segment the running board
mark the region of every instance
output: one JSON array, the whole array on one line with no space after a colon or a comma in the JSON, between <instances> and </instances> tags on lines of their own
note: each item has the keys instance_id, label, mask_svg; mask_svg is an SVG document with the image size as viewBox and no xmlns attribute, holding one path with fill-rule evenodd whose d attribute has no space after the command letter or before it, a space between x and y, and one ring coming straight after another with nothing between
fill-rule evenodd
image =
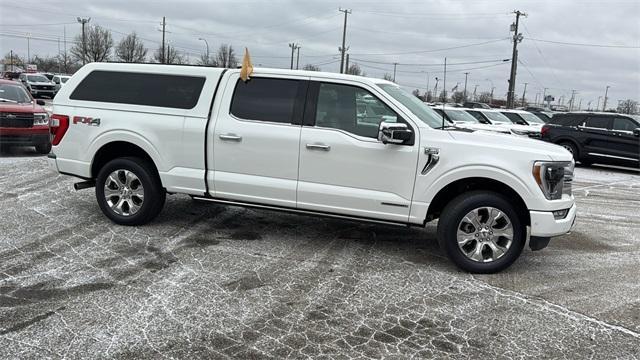
<instances>
[{"instance_id":1,"label":"running board","mask_svg":"<svg viewBox=\"0 0 640 360\"><path fill-rule=\"evenodd\" d=\"M220 199L208 197L192 196L194 200L211 202L221 204L245 207L254 208L287 212L301 214L312 215L349 220L389 225L405 227L412 226L414 224L381 220L362 217L343 215L317 211L297 209L270 205L266 205L253 203L230 200Z\"/></svg>"}]
</instances>

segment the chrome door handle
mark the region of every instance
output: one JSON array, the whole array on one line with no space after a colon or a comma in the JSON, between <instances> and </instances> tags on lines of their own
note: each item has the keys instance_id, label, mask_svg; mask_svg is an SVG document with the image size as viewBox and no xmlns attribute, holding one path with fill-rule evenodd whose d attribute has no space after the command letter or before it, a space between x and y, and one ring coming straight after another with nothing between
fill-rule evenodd
<instances>
[{"instance_id":1,"label":"chrome door handle","mask_svg":"<svg viewBox=\"0 0 640 360\"><path fill-rule=\"evenodd\" d=\"M329 151L331 147L328 145L319 143L315 143L313 144L306 144L306 148L309 149L313 150L314 149L326 151Z\"/></svg>"},{"instance_id":2,"label":"chrome door handle","mask_svg":"<svg viewBox=\"0 0 640 360\"><path fill-rule=\"evenodd\" d=\"M242 136L241 136L231 133L227 134L220 134L219 137L221 140L232 141L238 141L238 142L242 140Z\"/></svg>"}]
</instances>

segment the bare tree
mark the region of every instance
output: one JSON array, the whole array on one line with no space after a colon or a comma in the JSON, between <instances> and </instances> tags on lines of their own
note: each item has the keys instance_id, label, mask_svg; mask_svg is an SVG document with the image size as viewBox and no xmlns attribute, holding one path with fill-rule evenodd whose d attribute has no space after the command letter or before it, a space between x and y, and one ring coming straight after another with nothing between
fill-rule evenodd
<instances>
[{"instance_id":1,"label":"bare tree","mask_svg":"<svg viewBox=\"0 0 640 360\"><path fill-rule=\"evenodd\" d=\"M165 64L186 64L187 62L186 58L174 47L169 44L165 45ZM154 60L159 63L163 62L162 61L162 46L160 46L154 54Z\"/></svg>"},{"instance_id":2,"label":"bare tree","mask_svg":"<svg viewBox=\"0 0 640 360\"><path fill-rule=\"evenodd\" d=\"M305 66L304 64L303 70L314 71L321 71L321 68L319 66L311 64L306 64Z\"/></svg>"},{"instance_id":3,"label":"bare tree","mask_svg":"<svg viewBox=\"0 0 640 360\"><path fill-rule=\"evenodd\" d=\"M145 61L148 50L145 48L143 43L135 32L128 35L121 40L116 47L115 50L116 57L120 60L128 63L141 62Z\"/></svg>"},{"instance_id":4,"label":"bare tree","mask_svg":"<svg viewBox=\"0 0 640 360\"><path fill-rule=\"evenodd\" d=\"M385 73L383 77L384 80L390 81L394 81L393 78L393 76L387 73Z\"/></svg>"},{"instance_id":5,"label":"bare tree","mask_svg":"<svg viewBox=\"0 0 640 360\"><path fill-rule=\"evenodd\" d=\"M69 74L73 73L78 70L81 64L74 60L74 58L65 51L65 52L60 53L57 57L58 61L60 65L60 71L64 73Z\"/></svg>"},{"instance_id":6,"label":"bare tree","mask_svg":"<svg viewBox=\"0 0 640 360\"><path fill-rule=\"evenodd\" d=\"M366 75L361 69L358 64L354 64L356 63L349 65L349 66L346 72L347 74L363 76L367 76Z\"/></svg>"},{"instance_id":7,"label":"bare tree","mask_svg":"<svg viewBox=\"0 0 640 360\"><path fill-rule=\"evenodd\" d=\"M490 103L491 101L491 93L489 92L483 92L478 95L477 101L483 103Z\"/></svg>"},{"instance_id":8,"label":"bare tree","mask_svg":"<svg viewBox=\"0 0 640 360\"><path fill-rule=\"evenodd\" d=\"M455 91L451 96L452 101L459 103L464 101L464 92L462 91Z\"/></svg>"},{"instance_id":9,"label":"bare tree","mask_svg":"<svg viewBox=\"0 0 640 360\"><path fill-rule=\"evenodd\" d=\"M618 113L636 115L640 109L638 107L638 101L630 100L632 99L629 99L621 101L620 100L617 110Z\"/></svg>"},{"instance_id":10,"label":"bare tree","mask_svg":"<svg viewBox=\"0 0 640 360\"><path fill-rule=\"evenodd\" d=\"M23 68L25 63L24 64L24 60L15 53L8 52L4 57L3 60L4 65L5 63L5 69L7 70L11 70L11 64L16 71L17 69L15 68Z\"/></svg>"},{"instance_id":11,"label":"bare tree","mask_svg":"<svg viewBox=\"0 0 640 360\"><path fill-rule=\"evenodd\" d=\"M212 58L205 53L201 54L197 61L197 64L200 65L211 66L215 66L215 63Z\"/></svg>"},{"instance_id":12,"label":"bare tree","mask_svg":"<svg viewBox=\"0 0 640 360\"><path fill-rule=\"evenodd\" d=\"M110 31L99 26L90 26L86 31L85 35L86 43L86 62L102 62L109 59L113 45L113 39ZM73 48L69 49L71 53L78 61L82 61L83 57L83 38L81 33L75 37Z\"/></svg>"},{"instance_id":13,"label":"bare tree","mask_svg":"<svg viewBox=\"0 0 640 360\"><path fill-rule=\"evenodd\" d=\"M215 56L214 61L214 65L218 67L229 68L234 68L238 66L238 61L235 51L231 45L227 44L222 44L219 48Z\"/></svg>"},{"instance_id":14,"label":"bare tree","mask_svg":"<svg viewBox=\"0 0 640 360\"><path fill-rule=\"evenodd\" d=\"M57 57L47 57L49 56L41 57L36 55L31 59L31 63L37 66L38 71L45 72L58 72L59 66L60 65Z\"/></svg>"}]
</instances>

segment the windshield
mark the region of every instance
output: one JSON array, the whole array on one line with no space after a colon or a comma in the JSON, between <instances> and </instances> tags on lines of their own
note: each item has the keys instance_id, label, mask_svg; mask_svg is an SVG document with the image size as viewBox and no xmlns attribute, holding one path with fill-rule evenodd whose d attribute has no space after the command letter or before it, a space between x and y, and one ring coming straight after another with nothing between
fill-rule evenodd
<instances>
[{"instance_id":1,"label":"windshield","mask_svg":"<svg viewBox=\"0 0 640 360\"><path fill-rule=\"evenodd\" d=\"M484 111L483 113L491 122L492 123L506 123L508 124L513 122L509 119L509 118L502 114L498 112Z\"/></svg>"},{"instance_id":2,"label":"windshield","mask_svg":"<svg viewBox=\"0 0 640 360\"><path fill-rule=\"evenodd\" d=\"M396 100L403 104L405 106L417 117L425 124L433 128L438 128L442 127L442 116L438 115L434 110L430 108L422 101L412 94L396 85L388 84L378 84L379 87Z\"/></svg>"},{"instance_id":3,"label":"windshield","mask_svg":"<svg viewBox=\"0 0 640 360\"><path fill-rule=\"evenodd\" d=\"M66 83L69 78L67 77L61 77L60 79L62 83Z\"/></svg>"},{"instance_id":4,"label":"windshield","mask_svg":"<svg viewBox=\"0 0 640 360\"><path fill-rule=\"evenodd\" d=\"M29 82L49 82L49 81L45 76L39 75L28 75L27 78Z\"/></svg>"},{"instance_id":5,"label":"windshield","mask_svg":"<svg viewBox=\"0 0 640 360\"><path fill-rule=\"evenodd\" d=\"M0 102L25 103L31 102L31 98L27 93L22 86L18 85L8 84L0 84Z\"/></svg>"},{"instance_id":6,"label":"windshield","mask_svg":"<svg viewBox=\"0 0 640 360\"><path fill-rule=\"evenodd\" d=\"M445 109L445 111L447 115L452 121L456 122L475 123L479 123L479 121L474 117L465 111L461 110L455 110Z\"/></svg>"},{"instance_id":7,"label":"windshield","mask_svg":"<svg viewBox=\"0 0 640 360\"><path fill-rule=\"evenodd\" d=\"M543 123L545 122L535 115L530 113L519 113L520 116L529 124L545 124Z\"/></svg>"}]
</instances>

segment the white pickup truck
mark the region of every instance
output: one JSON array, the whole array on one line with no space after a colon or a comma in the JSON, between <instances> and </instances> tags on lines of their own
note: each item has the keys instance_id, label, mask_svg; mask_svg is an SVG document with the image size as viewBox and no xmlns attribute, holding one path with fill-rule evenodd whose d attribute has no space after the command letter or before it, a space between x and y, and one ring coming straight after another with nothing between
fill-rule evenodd
<instances>
[{"instance_id":1,"label":"white pickup truck","mask_svg":"<svg viewBox=\"0 0 640 360\"><path fill-rule=\"evenodd\" d=\"M421 226L438 218L437 238L443 250L455 264L466 271L488 273L503 270L515 261L527 244L535 251L546 246L550 238L570 232L576 212L571 186L574 164L570 153L558 145L506 135L442 128L442 117L396 84L383 80L329 73L257 68L248 82L239 78L240 70L190 66L137 64L91 63L81 68L60 90L54 100L51 126L53 150L48 159L57 172L85 179L74 186L78 189L95 186L97 201L105 215L119 225L139 225L151 221L162 210L166 194L183 193L200 200L399 225Z\"/></svg>"}]
</instances>

